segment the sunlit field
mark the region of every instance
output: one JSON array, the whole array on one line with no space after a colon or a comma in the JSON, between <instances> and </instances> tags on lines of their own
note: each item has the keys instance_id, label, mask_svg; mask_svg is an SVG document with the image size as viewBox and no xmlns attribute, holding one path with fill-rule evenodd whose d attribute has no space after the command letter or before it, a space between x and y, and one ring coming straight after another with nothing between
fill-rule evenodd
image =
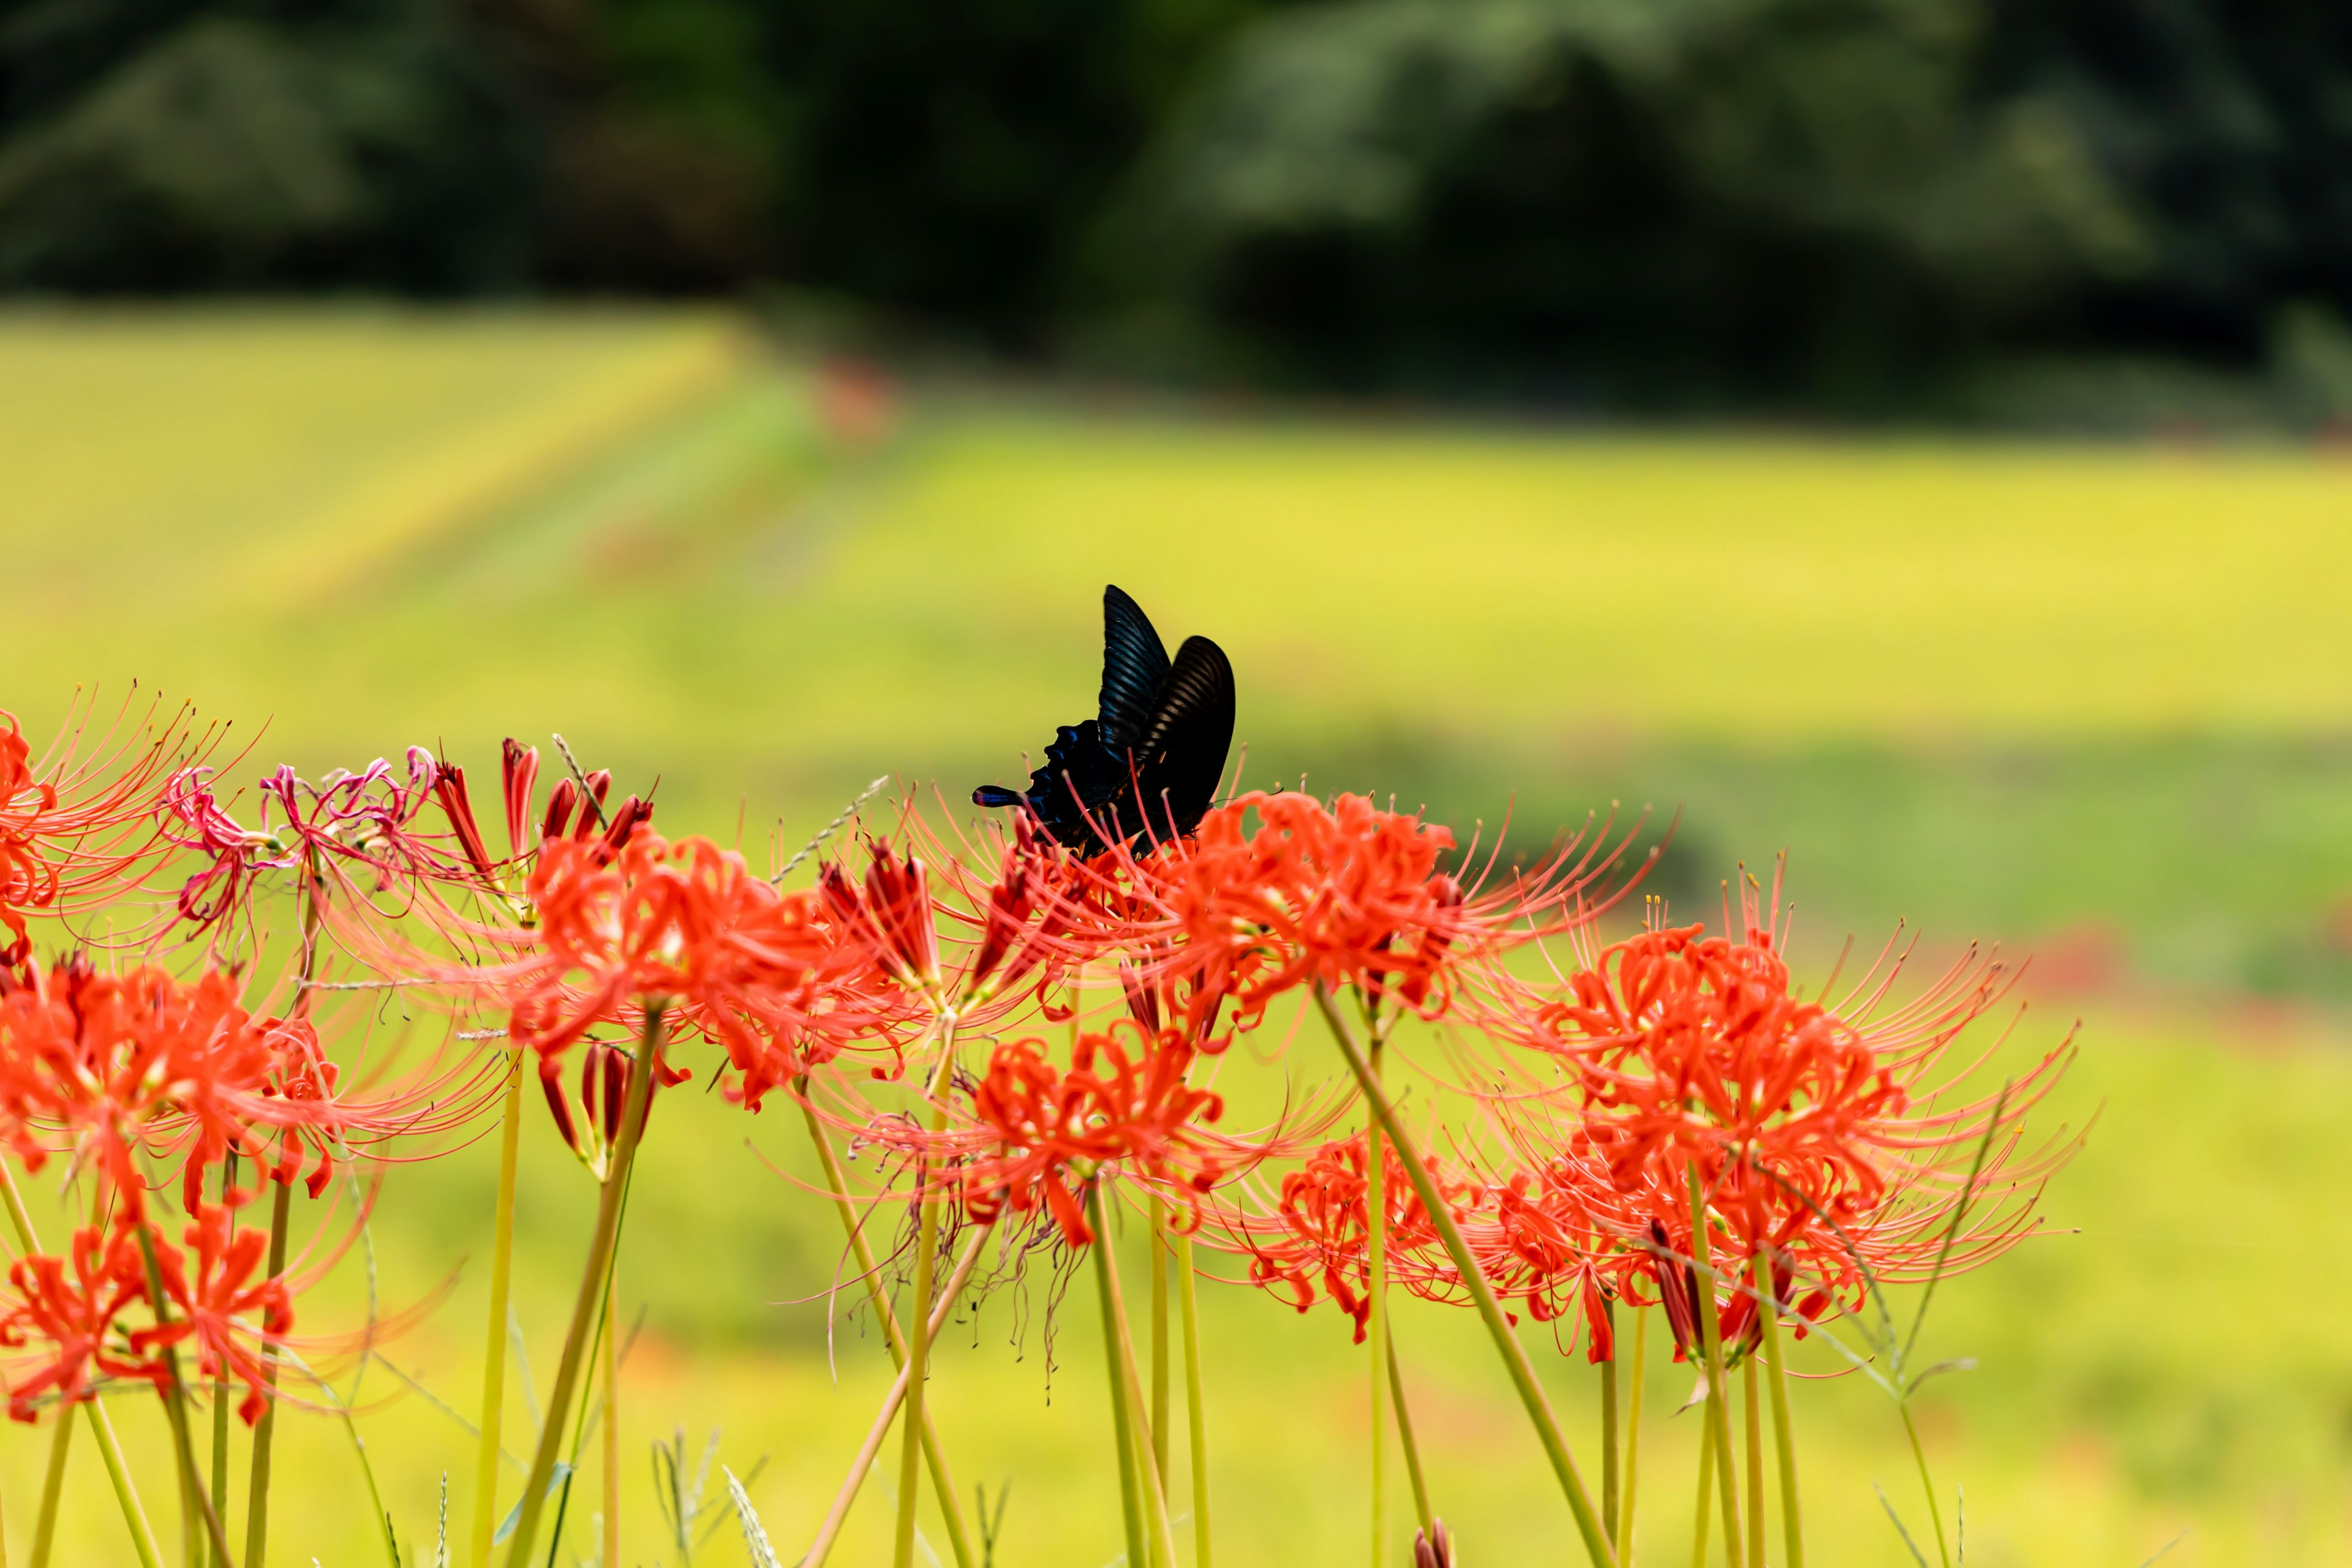
<instances>
[{"instance_id":1,"label":"sunlit field","mask_svg":"<svg viewBox=\"0 0 2352 1568\"><path fill-rule=\"evenodd\" d=\"M1803 969L1908 921L1940 954L1979 939L2039 955L2011 1053L2044 1050L2082 1016L2082 1056L2048 1120L2094 1127L2044 1204L2054 1234L1940 1293L1925 1333L1935 1356L1977 1358L1921 1400L1939 1482L1964 1489L1968 1563L2028 1565L2240 1564L2352 1563L2352 1347L2333 1326L2352 1273L2333 1237L2352 1202L2352 1061L2337 1001L2352 995L2352 460L2296 448L2013 446L1751 432L1643 434L1091 401L943 384L873 394L708 315L411 315L356 309L307 315L20 315L0 321L0 702L42 736L83 684L110 712L134 679L242 735L241 781L284 760L311 773L423 745L493 774L499 737L552 731L657 798L662 827L790 849L879 773L963 799L1092 707L1104 582L1129 588L1169 636L1213 635L1237 666L1246 783L1372 790L1534 846L1593 812L1679 822L1655 885L1684 909L1786 851ZM840 1233L797 1182L813 1178L796 1122L684 1093L654 1117L619 1270L625 1311L644 1317L624 1373L628 1562L677 1563L654 1505L650 1444L714 1429L789 1563L815 1525L887 1379L867 1315L826 1315ZM1122 1551L1092 1298L1040 1277L964 1314L931 1395L966 1486L1011 1487L997 1563L1099 1568ZM1345 1321L1219 1285L1203 1296L1219 1561L1237 1566L1359 1558L1368 1402ZM494 1150L391 1173L373 1232L384 1305L437 1304L364 1374L356 1418L410 1561L430 1563L443 1473L455 1522L471 1508L467 1412L477 1404ZM1556 1489L1469 1316L1410 1304L1397 1328L1438 1502L1472 1564L1580 1561ZM1893 1406L1852 1376L1798 1390L1811 1559L1834 1568L1908 1561L1872 1486L1924 1522ZM536 1108L525 1126L518 1314L542 1388L577 1277L592 1189ZM273 1562L383 1563L343 1424L289 1415ZM1636 1560L1680 1563L1688 1552L1696 1415L1648 1424ZM131 1562L95 1458L73 1468L58 1562ZM44 1457L37 1432L0 1432L0 1529L23 1533ZM1527 1324L1563 1413L1589 1426L1594 1374ZM836 1563L881 1560L891 1475L871 1483ZM110 1400L148 1475L169 1474L152 1400ZM348 1324L364 1310L362 1258L306 1310ZM1273 1073L1328 1079L1328 1047L1305 1031ZM1671 1411L1691 1385L1653 1346L1649 1409ZM745 1560L731 1518L714 1508L706 1563ZM594 1559L583 1502L557 1561ZM511 1399L507 1448L528 1458L528 1413Z\"/></svg>"}]
</instances>

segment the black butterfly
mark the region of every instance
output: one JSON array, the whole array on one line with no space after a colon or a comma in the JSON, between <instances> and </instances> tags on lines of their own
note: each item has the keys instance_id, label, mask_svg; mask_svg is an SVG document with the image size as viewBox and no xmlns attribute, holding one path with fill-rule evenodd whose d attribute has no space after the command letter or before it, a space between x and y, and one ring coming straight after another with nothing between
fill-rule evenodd
<instances>
[{"instance_id":1,"label":"black butterfly","mask_svg":"<svg viewBox=\"0 0 2352 1568\"><path fill-rule=\"evenodd\" d=\"M1060 727L1025 795L993 784L977 787L971 797L979 806L1025 805L1059 843L1087 856L1147 832L1162 841L1192 832L1206 811L1222 779L1234 720L1234 681L1229 660L1216 643L1198 636L1185 639L1172 664L1148 617L1127 594L1113 584L1104 592L1105 649L1098 718Z\"/></svg>"}]
</instances>

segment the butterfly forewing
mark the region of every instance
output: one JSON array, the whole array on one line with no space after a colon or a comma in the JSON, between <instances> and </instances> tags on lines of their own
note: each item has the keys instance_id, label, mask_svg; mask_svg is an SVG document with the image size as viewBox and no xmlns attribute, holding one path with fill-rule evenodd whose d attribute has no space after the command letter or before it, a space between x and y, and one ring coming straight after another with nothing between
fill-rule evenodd
<instances>
[{"instance_id":1,"label":"butterfly forewing","mask_svg":"<svg viewBox=\"0 0 2352 1568\"><path fill-rule=\"evenodd\" d=\"M1171 671L1164 647L1148 617L1131 597L1113 584L1104 592L1105 637L1103 670L1099 698L1099 728L1104 742L1116 752L1138 744L1154 717L1160 693Z\"/></svg>"},{"instance_id":2,"label":"butterfly forewing","mask_svg":"<svg viewBox=\"0 0 2352 1568\"><path fill-rule=\"evenodd\" d=\"M1235 688L1231 663L1216 643L1196 635L1183 642L1160 692L1149 726L1134 752L1139 796L1155 837L1178 837L1193 831L1212 803L1222 777L1234 724ZM1124 812L1121 826L1130 826Z\"/></svg>"}]
</instances>

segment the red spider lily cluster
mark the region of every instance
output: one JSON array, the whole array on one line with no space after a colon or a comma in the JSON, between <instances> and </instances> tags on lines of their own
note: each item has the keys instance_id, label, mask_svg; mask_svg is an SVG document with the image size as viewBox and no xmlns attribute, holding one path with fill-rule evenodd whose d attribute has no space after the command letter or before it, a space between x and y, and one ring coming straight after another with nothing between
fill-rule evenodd
<instances>
[{"instance_id":1,"label":"red spider lily cluster","mask_svg":"<svg viewBox=\"0 0 2352 1568\"><path fill-rule=\"evenodd\" d=\"M1570 837L1524 866L1462 848L1446 829L1357 795L1236 795L1182 838L1073 854L1027 818L944 830L908 800L790 887L710 839L656 833L652 804L577 767L542 791L539 752L509 741L499 768L504 853L493 850L463 770L422 750L310 783L284 767L257 780L250 826L203 741L168 723L34 758L13 718L0 718L0 1145L26 1173L60 1163L89 1218L52 1254L24 1235L0 1310L10 1415L26 1422L127 1381L184 1398L232 1388L247 1424L277 1399L301 1289L341 1245L323 1235L286 1265L289 1204L376 1161L432 1157L494 1113L513 1063L532 1065L555 1128L601 1181L623 1173L658 1092L702 1073L748 1112L781 1095L822 1131L885 1152L871 1191L830 1194L844 1205L948 1205L960 1225L1029 1228L1070 1254L1098 1245L1098 1203L1116 1198L1233 1258L1247 1283L1303 1311L1328 1300L1364 1338L1383 1279L1433 1302L1494 1299L1608 1361L1617 1307L1662 1306L1680 1355L1696 1352L1705 1314L1737 1357L1769 1310L1822 1323L1878 1285L1983 1261L2029 1233L2038 1188L2063 1151L2028 1148L2018 1128L2065 1060L2054 1050L1992 1097L1951 1047L2013 978L1996 960L1964 959L1916 994L1899 995L1900 951L1834 995L1793 979L1776 904L1750 888L1731 930L1648 921L1609 941L1612 912L1641 877L1632 833ZM1231 1129L1221 1076L1282 1053L1231 1047L1318 1009L1373 1052L1423 1050L1420 1149L1377 1163L1366 1099L1326 1071L1257 1128ZM380 1048L362 1001L397 988L442 1037ZM270 1226L244 1222L268 1194Z\"/></svg>"}]
</instances>

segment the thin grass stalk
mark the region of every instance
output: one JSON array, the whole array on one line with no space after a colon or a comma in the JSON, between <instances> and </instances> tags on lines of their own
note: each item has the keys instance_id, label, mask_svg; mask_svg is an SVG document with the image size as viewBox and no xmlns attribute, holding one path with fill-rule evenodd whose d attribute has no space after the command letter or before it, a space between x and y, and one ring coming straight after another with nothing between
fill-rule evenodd
<instances>
[{"instance_id":1,"label":"thin grass stalk","mask_svg":"<svg viewBox=\"0 0 2352 1568\"><path fill-rule=\"evenodd\" d=\"M1162 1200L1155 1194L1149 1202L1151 1385L1150 1425L1159 1483L1164 1494L1168 1485L1171 1448L1171 1358L1168 1262L1165 1208Z\"/></svg>"},{"instance_id":2,"label":"thin grass stalk","mask_svg":"<svg viewBox=\"0 0 2352 1568\"><path fill-rule=\"evenodd\" d=\"M1619 1531L1615 1544L1621 1568L1632 1568L1634 1561L1635 1521L1639 1472L1638 1456L1645 1380L1645 1342L1648 1320L1647 1310L1636 1303L1633 1308L1633 1350L1627 1377L1630 1385L1629 1405L1623 1443L1622 1501L1619 1512Z\"/></svg>"},{"instance_id":3,"label":"thin grass stalk","mask_svg":"<svg viewBox=\"0 0 2352 1568\"><path fill-rule=\"evenodd\" d=\"M497 1523L496 1493L503 1415L504 1382L525 1051L519 1047L511 1050L500 1137L500 1164L495 1215L483 1389L468 1563L472 1568L488 1568ZM261 1568L257 1549L248 1547L248 1568Z\"/></svg>"},{"instance_id":4,"label":"thin grass stalk","mask_svg":"<svg viewBox=\"0 0 2352 1568\"><path fill-rule=\"evenodd\" d=\"M902 1365L816 1536L797 1568L822 1568L867 1474L875 1468L874 1462L903 1400L909 1380L909 1368ZM973 1236L942 1291L930 1325L934 1337L943 1325L950 1309L976 1265L988 1234L984 1228Z\"/></svg>"},{"instance_id":5,"label":"thin grass stalk","mask_svg":"<svg viewBox=\"0 0 2352 1568\"><path fill-rule=\"evenodd\" d=\"M1609 1357L1601 1362L1600 1392L1602 1453L1602 1496L1603 1527L1613 1550L1622 1556L1622 1542L1619 1529L1620 1444L1618 1373L1615 1352L1614 1299L1604 1301L1604 1319L1611 1342Z\"/></svg>"},{"instance_id":6,"label":"thin grass stalk","mask_svg":"<svg viewBox=\"0 0 2352 1568\"><path fill-rule=\"evenodd\" d=\"M929 1315L935 1272L940 1200L930 1190L930 1165L927 1152L917 1159L918 1235L910 1313L914 1326L908 1351L909 1375L902 1442L893 1568L914 1568L914 1542L921 1468L922 1433L926 1420L926 1391L930 1347ZM925 1095L932 1103L930 1131L936 1136L947 1131L947 1109L943 1097L954 1064L956 1018L949 1012L941 1016L940 1059Z\"/></svg>"},{"instance_id":7,"label":"thin grass stalk","mask_svg":"<svg viewBox=\"0 0 2352 1568\"><path fill-rule=\"evenodd\" d=\"M639 1142L651 1092L654 1066L662 1033L662 1007L657 1004L646 1006L644 1026L631 1075L619 1133L601 1193L597 1220L556 1378L552 1387L507 1563L509 1568L523 1568L529 1563L548 1487L562 1444L563 1416L569 1409L585 1359L587 1333L604 1298L604 1284L617 1242L621 1203Z\"/></svg>"},{"instance_id":8,"label":"thin grass stalk","mask_svg":"<svg viewBox=\"0 0 2352 1568\"><path fill-rule=\"evenodd\" d=\"M1917 1465L1937 1544L1941 1568L1951 1568L1952 1562L1940 1516L1940 1510L1921 1440L1906 1398L1898 1404L1904 1424Z\"/></svg>"},{"instance_id":9,"label":"thin grass stalk","mask_svg":"<svg viewBox=\"0 0 2352 1568\"><path fill-rule=\"evenodd\" d=\"M187 1410L187 1396L176 1346L165 1344L161 1350L166 1378L163 1398L177 1457L184 1502L190 1506L195 1528L188 1531L187 1559L193 1564L198 1549L194 1537L199 1531L208 1539L217 1560L229 1568L235 1568L220 1518L213 1509L197 1466ZM159 1329L170 1325L172 1320L151 1231L145 1224L135 1226L148 1281L152 1310Z\"/></svg>"},{"instance_id":10,"label":"thin grass stalk","mask_svg":"<svg viewBox=\"0 0 2352 1568\"><path fill-rule=\"evenodd\" d=\"M1715 1449L1715 1431L1711 1423L1703 1423L1693 1532L1692 1568L1706 1568L1706 1550L1711 1514L1714 1503L1713 1492Z\"/></svg>"},{"instance_id":11,"label":"thin grass stalk","mask_svg":"<svg viewBox=\"0 0 2352 1568\"><path fill-rule=\"evenodd\" d=\"M110 1419L99 1399L93 1396L82 1405L132 1540L142 1568L160 1568L161 1550L139 1500ZM23 1253L30 1254L41 1251L31 1218L5 1158L0 1158L0 1202L4 1202Z\"/></svg>"},{"instance_id":12,"label":"thin grass stalk","mask_svg":"<svg viewBox=\"0 0 2352 1568\"><path fill-rule=\"evenodd\" d=\"M1314 995L1341 1053L1435 1226L1497 1350L1559 1483L1591 1561L1600 1568L1615 1568L1614 1556L1591 1500L1532 1364L1507 1321L1489 1283L1470 1250L1452 1213L1422 1162L1418 1147L1383 1091L1328 990L1318 985Z\"/></svg>"},{"instance_id":13,"label":"thin grass stalk","mask_svg":"<svg viewBox=\"0 0 2352 1568\"><path fill-rule=\"evenodd\" d=\"M1711 1268L1711 1247L1707 1237L1705 1194L1696 1163L1689 1167L1688 1179L1693 1231L1692 1258L1697 1268L1698 1289L1694 1305L1704 1352L1709 1390L1704 1415L1713 1433L1720 1466L1719 1486L1723 1508L1726 1561L1729 1568L1744 1568L1743 1545L1728 1420L1728 1395Z\"/></svg>"},{"instance_id":14,"label":"thin grass stalk","mask_svg":"<svg viewBox=\"0 0 2352 1568\"><path fill-rule=\"evenodd\" d=\"M1756 1568L1765 1568L1765 1541L1764 1466L1760 1405L1755 1357L1751 1352L1742 1362L1743 1404L1747 1468L1747 1561Z\"/></svg>"},{"instance_id":15,"label":"thin grass stalk","mask_svg":"<svg viewBox=\"0 0 2352 1568\"><path fill-rule=\"evenodd\" d=\"M620 1447L618 1427L620 1415L618 1337L617 1257L614 1267L607 1272L603 1339L604 1391L603 1568L617 1568L620 1563Z\"/></svg>"},{"instance_id":16,"label":"thin grass stalk","mask_svg":"<svg viewBox=\"0 0 2352 1568\"><path fill-rule=\"evenodd\" d=\"M1787 1564L1787 1568L1803 1568L1802 1533L1794 1447L1780 1332L1780 1304L1772 1283L1769 1255L1759 1254L1755 1264L1756 1286L1763 1306L1764 1352L1769 1359L1769 1387Z\"/></svg>"},{"instance_id":17,"label":"thin grass stalk","mask_svg":"<svg viewBox=\"0 0 2352 1568\"><path fill-rule=\"evenodd\" d=\"M33 1568L47 1568L54 1540L58 1511L73 1430L71 1405L61 1404L57 1408L57 1417L40 1500L30 1563Z\"/></svg>"},{"instance_id":18,"label":"thin grass stalk","mask_svg":"<svg viewBox=\"0 0 2352 1568\"><path fill-rule=\"evenodd\" d=\"M1366 1197L1370 1408L1370 1542L1371 1568L1383 1568L1387 1541L1387 1496L1386 1431L1390 1423L1389 1393L1390 1329L1386 1301L1387 1258L1384 1149L1378 1126L1367 1126ZM1366 1061L1375 1081L1381 1076L1381 1040L1374 1030Z\"/></svg>"},{"instance_id":19,"label":"thin grass stalk","mask_svg":"<svg viewBox=\"0 0 2352 1568\"><path fill-rule=\"evenodd\" d=\"M1423 1535L1434 1540L1435 1521L1402 1378L1401 1368L1391 1333L1388 1343L1387 1368L1401 1447L1404 1456L1418 1523Z\"/></svg>"},{"instance_id":20,"label":"thin grass stalk","mask_svg":"<svg viewBox=\"0 0 2352 1568\"><path fill-rule=\"evenodd\" d=\"M1150 1568L1174 1568L1172 1531L1164 1489L1160 1487L1151 1433L1143 1422L1144 1394L1098 1180L1089 1190L1097 1234L1096 1243L1102 1281L1108 1297L1111 1324L1116 1333L1117 1372L1123 1380L1129 1415L1133 1426L1138 1488L1142 1497Z\"/></svg>"},{"instance_id":21,"label":"thin grass stalk","mask_svg":"<svg viewBox=\"0 0 2352 1568\"><path fill-rule=\"evenodd\" d=\"M823 1168L833 1204L845 1227L852 1258L865 1282L895 1369L906 1365L908 1347L880 1270L848 1194L846 1177L822 1122L805 1099L807 1081L804 1077L798 1084L804 1119ZM958 1568L976 1568L961 1501L946 1461L932 1415L927 1404L921 1417L922 1441L936 1499L945 1519L950 1542Z\"/></svg>"},{"instance_id":22,"label":"thin grass stalk","mask_svg":"<svg viewBox=\"0 0 2352 1568\"><path fill-rule=\"evenodd\" d=\"M1176 1237L1179 1300L1185 1373L1196 1568L1212 1568L1212 1543L1206 1432L1198 1327L1197 1282L1191 1234L1180 1232Z\"/></svg>"},{"instance_id":23,"label":"thin grass stalk","mask_svg":"<svg viewBox=\"0 0 2352 1568\"><path fill-rule=\"evenodd\" d=\"M264 1568L268 1543L268 1499L273 1472L272 1458L276 1428L278 1348L265 1344L261 1352L265 1366L265 1405L252 1434L249 1468L246 1568ZM317 851L306 852L301 893L301 951L292 1016L304 1018L311 1009L323 921L322 891ZM267 1264L269 1279L284 1273L290 1222L291 1173L275 1184Z\"/></svg>"}]
</instances>

